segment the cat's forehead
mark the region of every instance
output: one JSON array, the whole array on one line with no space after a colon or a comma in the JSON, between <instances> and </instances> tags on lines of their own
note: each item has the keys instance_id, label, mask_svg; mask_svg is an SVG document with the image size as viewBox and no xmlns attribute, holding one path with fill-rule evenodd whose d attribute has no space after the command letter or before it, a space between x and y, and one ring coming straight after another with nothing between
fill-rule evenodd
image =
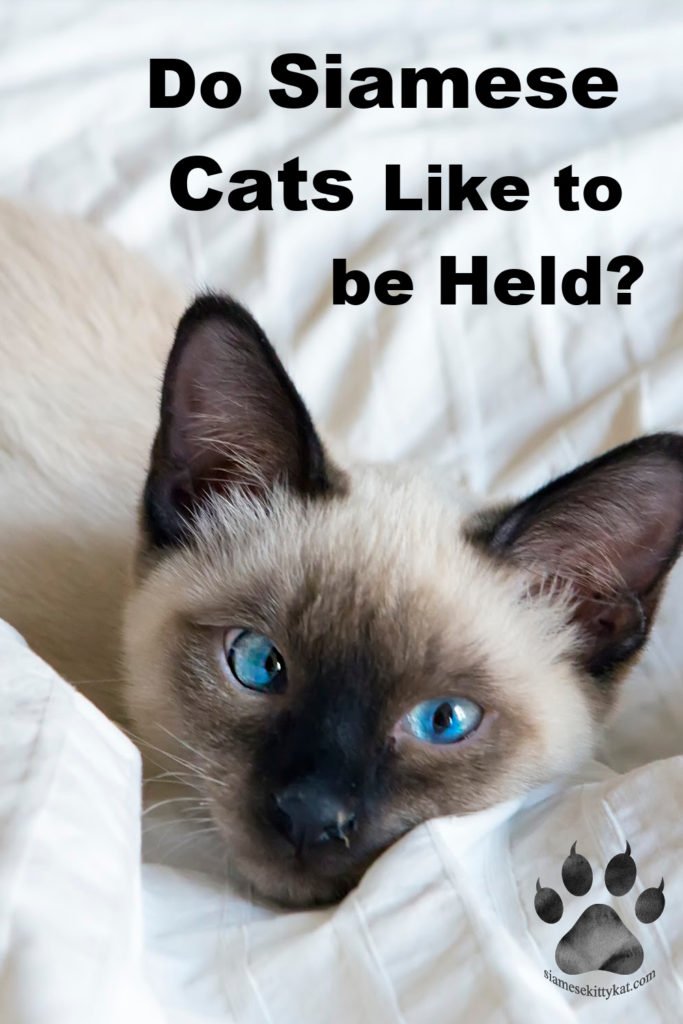
<instances>
[{"instance_id":1,"label":"cat's forehead","mask_svg":"<svg viewBox=\"0 0 683 1024\"><path fill-rule=\"evenodd\" d=\"M199 521L194 544L174 561L185 592L192 605L231 609L262 619L275 619L283 628L296 629L315 641L321 633L354 636L382 627L392 633L409 623L417 630L440 627L439 614L451 619L454 602L468 605L482 575L484 561L462 534L462 517L458 509L420 479L410 479L405 473L367 472L356 475L346 493L328 500L307 502L283 492L263 508L253 501L215 501L209 514Z\"/></svg>"},{"instance_id":2,"label":"cat's forehead","mask_svg":"<svg viewBox=\"0 0 683 1024\"><path fill-rule=\"evenodd\" d=\"M398 472L364 470L352 478L345 496L307 503L283 493L266 508L251 502L215 502L209 515L200 520L194 544L171 559L167 595L183 618L215 625L242 626L262 631L284 646L295 645L300 656L344 655L361 646L384 659L385 664L425 670L445 659L456 665L491 661L493 671L507 670L520 652L515 619L520 612L515 595L505 581L505 574L464 537L462 510L422 478Z\"/></svg>"}]
</instances>

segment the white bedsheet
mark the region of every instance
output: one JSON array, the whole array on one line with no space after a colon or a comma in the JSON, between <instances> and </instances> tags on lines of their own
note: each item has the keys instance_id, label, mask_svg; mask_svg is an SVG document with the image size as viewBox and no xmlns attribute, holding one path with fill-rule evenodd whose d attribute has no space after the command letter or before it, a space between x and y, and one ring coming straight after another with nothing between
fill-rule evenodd
<instances>
[{"instance_id":1,"label":"white bedsheet","mask_svg":"<svg viewBox=\"0 0 683 1024\"><path fill-rule=\"evenodd\" d=\"M14 631L0 622L0 706L4 725L0 761L0 998L3 1023L98 1024L104 1022L267 1024L316 1024L346 1022L431 1024L434 1020L532 1024L618 1021L622 1024L665 1024L679 1020L683 996L683 877L679 868L683 843L683 757L672 758L620 775L594 762L574 785L559 794L554 787L470 817L435 820L412 832L375 863L356 890L335 909L280 914L250 905L206 873L149 862L139 874L139 759L134 747L98 712L31 653ZM594 970L571 978L555 967L554 947L586 908L597 901L614 906L645 949L642 969L626 977ZM633 891L620 899L606 894L602 868L629 840L639 872ZM560 868L575 838L595 871L591 893L572 899L563 889ZM559 923L543 925L532 908L537 879L561 892L566 911ZM658 922L641 925L634 915L637 894L665 879L666 906ZM620 994L570 994L558 989L546 973L574 984L611 987L641 981L641 988Z\"/></svg>"},{"instance_id":2,"label":"white bedsheet","mask_svg":"<svg viewBox=\"0 0 683 1024\"><path fill-rule=\"evenodd\" d=\"M679 195L683 154L683 20L679 1L578 0L564 5L528 0L315 3L293 0L96 3L85 0L0 2L0 191L81 215L104 226L186 283L232 289L262 318L318 419L352 449L372 458L429 457L481 494L520 492L606 447L648 430L683 428L683 204ZM203 877L149 863L143 875L145 934L141 933L137 837L137 758L90 707L5 636L0 657L0 808L0 956L9 949L0 978L3 1023L111 1019L242 1022L452 1020L468 1011L476 1021L619 1019L679 1020L672 1007L681 1004L681 805L683 631L679 625L683 570L675 571L649 651L629 681L603 753L608 764L629 774L580 788L509 820L509 808L463 821L440 822L417 831L377 864L356 895L335 912L262 918L242 927L256 913ZM474 72L484 67L556 65L570 74L589 64L610 67L620 82L619 100L607 110L588 113L571 104L545 114L521 104L509 111L374 111L280 110L267 100L269 61L287 50L343 53L346 66L461 65ZM557 883L567 841L578 829L591 859L603 866L627 836L647 886L666 876L668 911L643 939L657 981L613 1001L561 996L543 976L559 926L540 926L528 903L538 873ZM557 253L568 267L590 254L611 255L633 252L646 264L631 306L439 306L435 281L440 254L489 254L493 271L516 264L534 271L541 253ZM180 211L167 189L174 161L192 152L208 153L231 171L248 166L272 170L296 154L309 171L341 166L353 175L356 203L345 213L234 213L224 203L205 215ZM383 165L398 161L417 188L429 163L451 161L473 174L522 174L530 183L533 199L523 213L393 214L382 212ZM153 56L184 56L200 74L221 68L236 70L245 85L244 99L231 111L209 110L197 100L183 110L148 109L147 60ZM405 307L331 306L331 260L338 255L370 272L398 266L413 274L416 295ZM580 175L614 174L623 186L624 200L614 213L561 213L553 202L552 176L570 161Z\"/></svg>"}]
</instances>

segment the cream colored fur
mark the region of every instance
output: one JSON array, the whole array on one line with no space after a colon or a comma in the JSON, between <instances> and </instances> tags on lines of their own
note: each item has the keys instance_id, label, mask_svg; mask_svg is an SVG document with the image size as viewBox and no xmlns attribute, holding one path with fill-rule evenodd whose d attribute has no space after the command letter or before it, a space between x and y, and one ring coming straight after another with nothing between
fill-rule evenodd
<instances>
[{"instance_id":1,"label":"cream colored fur","mask_svg":"<svg viewBox=\"0 0 683 1024\"><path fill-rule=\"evenodd\" d=\"M409 664L413 647L436 626L454 668L481 657L496 695L495 706L511 710L526 725L526 735L491 795L502 799L545 779L571 770L590 753L595 732L591 706L568 656L575 637L567 625L567 605L560 599L523 600L526 577L483 556L459 534L454 498L416 467L357 466L349 496L342 501L313 503L306 511L283 491L268 509L251 500L217 500L196 525L197 544L171 555L143 580L130 602L126 615L127 698L137 729L159 748L171 748L170 733L179 736L188 732L169 698L167 680L173 675L174 635L185 621L225 626L225 609L237 607L236 588L262 594L267 606L263 622L253 622L254 627L270 631L311 575L330 582L329 589L322 585L313 609L299 627L308 635L325 630L352 643L375 608L391 624L406 616L404 663ZM353 578L355 584L345 594L342 581ZM188 756L178 745L176 754Z\"/></svg>"},{"instance_id":2,"label":"cream colored fur","mask_svg":"<svg viewBox=\"0 0 683 1024\"><path fill-rule=\"evenodd\" d=\"M498 730L511 752L480 785L459 786L457 769L448 777L442 803L421 799L394 809L396 834L425 817L484 806L573 767L592 748L598 715L587 684L566 658L574 637L561 601L524 600L525 579L479 552L461 533L466 513L440 485L407 467L347 467L349 483L345 496L304 506L282 492L266 516L258 504L218 499L196 526L197 546L162 558L134 582L137 509L157 420L159 384L183 302L177 291L140 260L87 227L47 214L33 214L0 202L0 614L20 630L36 651L119 721L124 699L142 742L195 763L200 778L209 755L187 753L203 742L202 725L179 702L173 655L189 622L231 626L235 581L258 595L265 579L272 595L271 620L296 599L297 587L322 580L304 628L309 636L331 624L340 643L350 643L369 616L377 620L390 650L408 666L413 648L400 655L401 643L438 633L449 665L482 663L491 701L500 711ZM192 685L213 729L233 721L235 696L220 686L217 666L201 665ZM241 766L225 761L219 799L213 794L216 816L229 840L240 846ZM256 862L249 848L241 867L261 890L291 902L307 902L327 893L304 880L298 890ZM122 642L122 620L129 595L125 637ZM419 669L412 697L419 701ZM224 799L232 779L234 799Z\"/></svg>"},{"instance_id":3,"label":"cream colored fur","mask_svg":"<svg viewBox=\"0 0 683 1024\"><path fill-rule=\"evenodd\" d=\"M158 392L164 363L184 301L181 293L142 260L86 225L45 212L34 213L5 201L0 202L0 611L41 655L112 714L120 715L121 615L128 589L136 537L136 511L157 419ZM433 573L438 586L464 614L475 643L485 645L487 636L500 638L495 646L532 715L535 686L554 693L547 703L547 754L553 752L560 769L572 759L562 740L584 730L587 714L564 670L553 670L555 628L526 615L536 640L526 657L516 640L520 626L514 597L502 601L494 571L453 536L452 548L437 536L451 510L447 499L424 501L422 484L409 473L365 469L353 494L351 506L310 528L336 533L333 551L353 550L365 536L369 569L379 572L382 561L412 558L420 574ZM185 599L185 588L176 586L174 563L138 593L129 616L136 651L151 649L141 636ZM131 705L153 710L164 696L153 691L164 683L138 664ZM215 589L220 574L206 562L188 573L200 589ZM390 504L402 511L390 531L381 527ZM286 518L272 551L288 551ZM423 562L430 553L439 553L431 568ZM155 598L145 607L145 597L151 589ZM359 535L359 520L369 527ZM401 492L389 499L388 489Z\"/></svg>"},{"instance_id":4,"label":"cream colored fur","mask_svg":"<svg viewBox=\"0 0 683 1024\"><path fill-rule=\"evenodd\" d=\"M140 259L82 223L45 213L34 214L6 202L0 202L0 613L21 631L32 646L68 679L77 682L109 712L118 711L119 641L121 607L127 585L134 541L135 513L156 422L158 389L164 362L183 303L177 291Z\"/></svg>"}]
</instances>

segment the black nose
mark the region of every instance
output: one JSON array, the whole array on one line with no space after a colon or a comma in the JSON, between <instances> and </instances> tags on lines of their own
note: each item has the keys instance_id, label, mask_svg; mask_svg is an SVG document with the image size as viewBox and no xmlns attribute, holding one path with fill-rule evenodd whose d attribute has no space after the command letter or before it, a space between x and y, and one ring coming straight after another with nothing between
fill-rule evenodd
<instances>
[{"instance_id":1,"label":"black nose","mask_svg":"<svg viewBox=\"0 0 683 1024\"><path fill-rule=\"evenodd\" d=\"M270 795L270 817L276 828L289 840L300 854L307 847L323 844L333 840L341 841L348 847L356 823L355 815L343 801L315 782L305 781L291 784L278 792Z\"/></svg>"}]
</instances>

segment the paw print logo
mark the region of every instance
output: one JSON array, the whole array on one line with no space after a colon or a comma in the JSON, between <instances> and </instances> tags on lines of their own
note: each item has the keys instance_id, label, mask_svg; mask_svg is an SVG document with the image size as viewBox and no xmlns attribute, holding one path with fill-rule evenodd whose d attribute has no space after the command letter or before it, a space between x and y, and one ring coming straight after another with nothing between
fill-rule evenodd
<instances>
[{"instance_id":1,"label":"paw print logo","mask_svg":"<svg viewBox=\"0 0 683 1024\"><path fill-rule=\"evenodd\" d=\"M601 970L622 975L634 973L642 965L644 954L642 945L627 927L613 908L605 904L595 903L586 908L575 923L558 942L555 953L556 965L566 974L575 975L594 970ZM605 871L605 886L611 895L621 897L630 892L636 880L637 869L628 841L625 852L612 857ZM562 879L567 892L573 896L585 896L593 885L593 871L587 859L577 851L575 841L562 867ZM541 886L539 878L536 885L534 905L538 917L546 924L555 924L562 918L564 911L562 899L555 889ZM661 916L665 906L663 878L659 886L646 889L639 896L635 905L636 918L643 924L651 924Z\"/></svg>"}]
</instances>

